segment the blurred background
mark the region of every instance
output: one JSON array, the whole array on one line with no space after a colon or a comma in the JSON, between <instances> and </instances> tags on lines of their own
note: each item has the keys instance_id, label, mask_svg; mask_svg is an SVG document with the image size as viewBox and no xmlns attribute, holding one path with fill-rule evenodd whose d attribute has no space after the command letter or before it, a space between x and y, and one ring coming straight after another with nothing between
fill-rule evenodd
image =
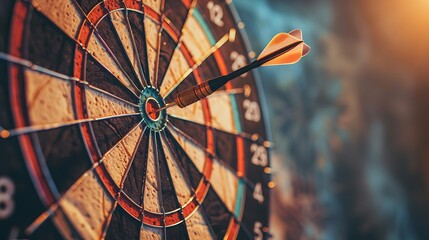
<instances>
[{"instance_id":1,"label":"blurred background","mask_svg":"<svg viewBox=\"0 0 429 240\"><path fill-rule=\"evenodd\" d=\"M304 39L312 48L310 54L295 65L263 68L259 70L266 98L274 145L272 153L275 187L272 194L271 215L271 231L275 239L429 239L429 123L429 0L406 1L402 0L360 1L329 0L234 0L234 4L245 25L253 50L258 53L276 33L298 28L303 30Z\"/></svg>"}]
</instances>

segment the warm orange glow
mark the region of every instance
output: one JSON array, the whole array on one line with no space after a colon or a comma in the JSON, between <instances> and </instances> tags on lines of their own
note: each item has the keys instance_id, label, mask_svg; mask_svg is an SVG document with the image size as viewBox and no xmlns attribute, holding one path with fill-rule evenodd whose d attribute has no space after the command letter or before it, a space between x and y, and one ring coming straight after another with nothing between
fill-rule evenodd
<instances>
[{"instance_id":1,"label":"warm orange glow","mask_svg":"<svg viewBox=\"0 0 429 240\"><path fill-rule=\"evenodd\" d=\"M427 64L427 58L429 51L429 16L428 12L429 8L429 1L425 0L406 1L398 0L390 1L369 1L364 6L364 16L367 20L366 23L370 25L370 33L377 42L378 49L371 50L376 51L379 58L392 60L395 59L413 67L421 67Z\"/></svg>"}]
</instances>

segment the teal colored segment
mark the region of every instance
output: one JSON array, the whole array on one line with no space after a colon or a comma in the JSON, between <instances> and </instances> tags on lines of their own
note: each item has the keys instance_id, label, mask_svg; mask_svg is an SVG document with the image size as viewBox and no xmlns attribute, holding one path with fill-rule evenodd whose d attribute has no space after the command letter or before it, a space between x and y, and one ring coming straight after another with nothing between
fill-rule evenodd
<instances>
[{"instance_id":1,"label":"teal colored segment","mask_svg":"<svg viewBox=\"0 0 429 240\"><path fill-rule=\"evenodd\" d=\"M238 187L238 191L236 201L234 215L238 218L240 215L241 214L242 202L243 197L245 188L246 187L244 181L241 179L239 179Z\"/></svg>"},{"instance_id":2,"label":"teal colored segment","mask_svg":"<svg viewBox=\"0 0 429 240\"><path fill-rule=\"evenodd\" d=\"M198 10L198 9L195 8L193 12L194 17L195 17L200 25L203 29L210 42L211 45L213 45L217 42L216 41L209 27L206 23L201 14Z\"/></svg>"},{"instance_id":3,"label":"teal colored segment","mask_svg":"<svg viewBox=\"0 0 429 240\"><path fill-rule=\"evenodd\" d=\"M239 112L238 109L237 103L234 95L232 93L230 96L230 101L232 106L234 118L235 127L237 132L240 133L242 132L241 126L240 117L238 113Z\"/></svg>"}]
</instances>

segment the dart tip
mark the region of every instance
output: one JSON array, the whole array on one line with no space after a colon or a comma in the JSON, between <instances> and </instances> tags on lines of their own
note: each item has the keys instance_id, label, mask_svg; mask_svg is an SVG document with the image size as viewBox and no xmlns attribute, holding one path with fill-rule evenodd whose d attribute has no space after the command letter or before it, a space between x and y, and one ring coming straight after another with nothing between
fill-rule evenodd
<instances>
[{"instance_id":1,"label":"dart tip","mask_svg":"<svg viewBox=\"0 0 429 240\"><path fill-rule=\"evenodd\" d=\"M147 112L148 115L150 115L158 112L163 110L165 108L161 108L151 111Z\"/></svg>"},{"instance_id":2,"label":"dart tip","mask_svg":"<svg viewBox=\"0 0 429 240\"><path fill-rule=\"evenodd\" d=\"M174 102L170 102L166 104L164 105L166 106L157 109L153 111L148 112L148 115L159 112L166 109L176 105L176 103Z\"/></svg>"}]
</instances>

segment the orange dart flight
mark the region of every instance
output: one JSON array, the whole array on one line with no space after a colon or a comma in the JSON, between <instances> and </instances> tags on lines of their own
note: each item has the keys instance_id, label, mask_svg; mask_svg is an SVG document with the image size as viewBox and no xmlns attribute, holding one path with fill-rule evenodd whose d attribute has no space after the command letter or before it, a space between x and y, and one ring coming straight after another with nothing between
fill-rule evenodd
<instances>
[{"instance_id":1,"label":"orange dart flight","mask_svg":"<svg viewBox=\"0 0 429 240\"><path fill-rule=\"evenodd\" d=\"M258 58L259 60L278 50L283 48L286 46L302 41L302 30L296 29L288 33L280 33L273 37L273 38L261 53ZM311 48L303 42L291 50L286 52L267 62L261 65L263 66L278 65L289 64L293 64L299 61L303 57L308 54Z\"/></svg>"},{"instance_id":2,"label":"orange dart flight","mask_svg":"<svg viewBox=\"0 0 429 240\"><path fill-rule=\"evenodd\" d=\"M190 88L176 94L173 101L166 104L165 107L154 110L157 112L176 105L182 108L187 106L200 100L207 97L233 79L255 68L262 66L281 65L297 63L301 58L309 53L310 47L302 41L302 31L297 29L287 33L280 33L273 37L258 57L258 58L249 64L237 70L226 75L209 80Z\"/></svg>"}]
</instances>

